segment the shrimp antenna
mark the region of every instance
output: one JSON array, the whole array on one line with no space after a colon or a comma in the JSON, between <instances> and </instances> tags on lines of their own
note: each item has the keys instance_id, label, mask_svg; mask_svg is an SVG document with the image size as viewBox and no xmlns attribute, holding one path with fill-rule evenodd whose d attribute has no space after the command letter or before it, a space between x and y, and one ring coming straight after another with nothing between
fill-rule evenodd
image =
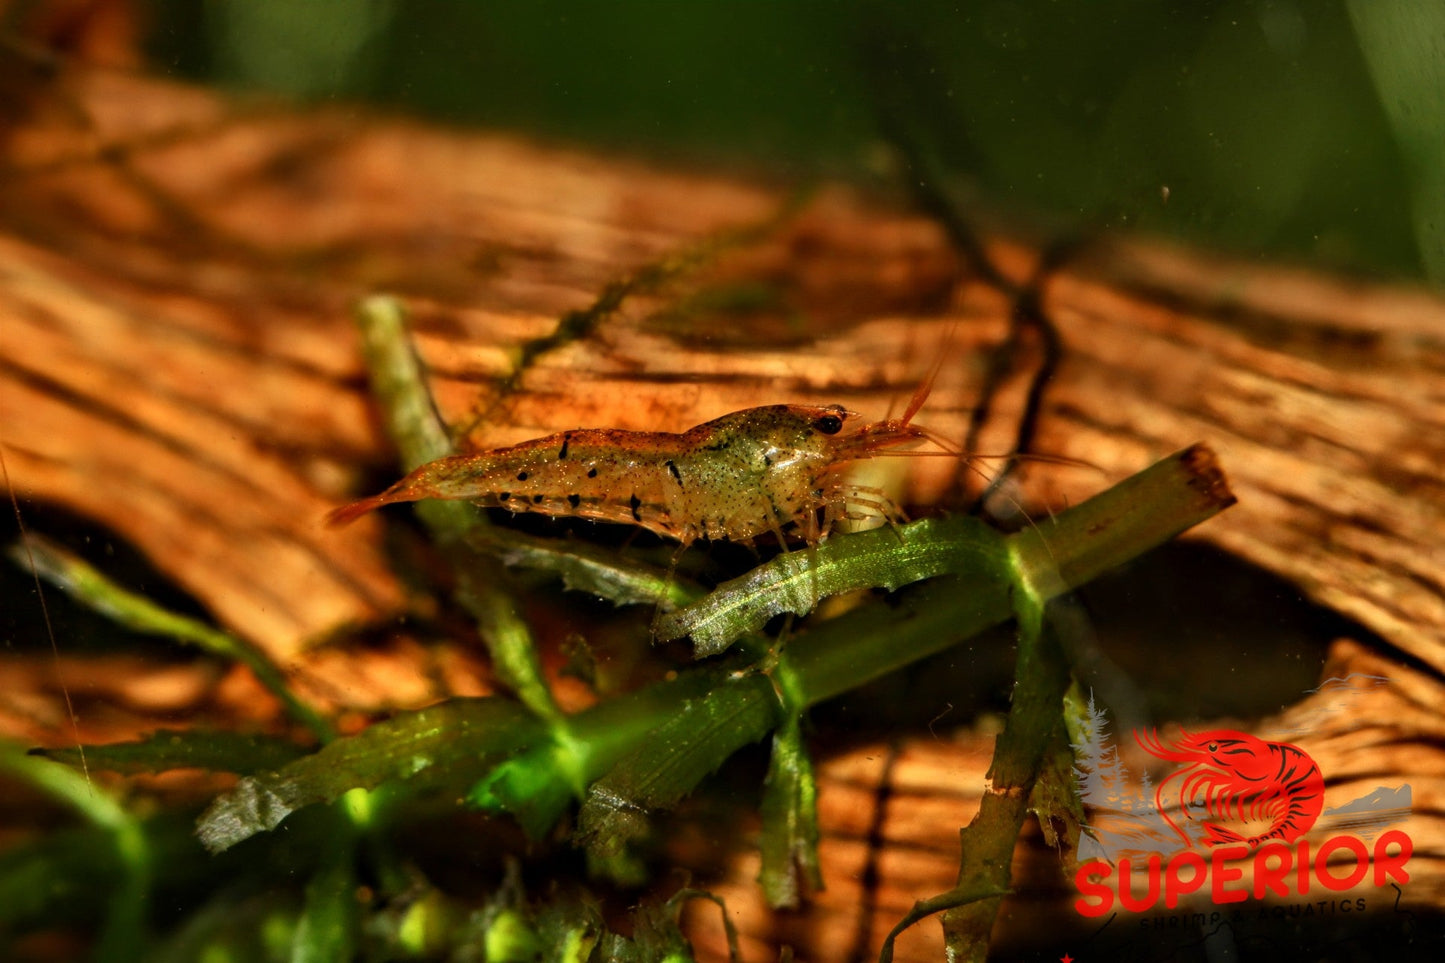
<instances>
[{"instance_id":1,"label":"shrimp antenna","mask_svg":"<svg viewBox=\"0 0 1445 963\"><path fill-rule=\"evenodd\" d=\"M61 659L55 631L35 557L34 544L27 531L17 494L9 476L4 444L0 444L0 473L14 513L20 537L18 545L27 561L35 586L35 591L50 644L53 663L76 744L81 768L87 785L92 786L88 764L71 693L61 674Z\"/></svg>"},{"instance_id":2,"label":"shrimp antenna","mask_svg":"<svg viewBox=\"0 0 1445 963\"><path fill-rule=\"evenodd\" d=\"M952 344L958 326L955 321L946 333L937 356L926 378L915 391L901 419L902 425L911 425L911 421L929 397L946 358L946 352L943 348ZM925 429L923 435L938 443Z\"/></svg>"},{"instance_id":3,"label":"shrimp antenna","mask_svg":"<svg viewBox=\"0 0 1445 963\"><path fill-rule=\"evenodd\" d=\"M1019 501L1001 488L997 488L1003 497L1014 507L1027 523L1042 539L1042 543L1057 567L1057 557L1040 527ZM993 488L996 479L991 478L972 462L977 458L1000 457L1002 456L966 455L963 460L968 470L974 472L988 484L989 488ZM1019 457L1018 452L1014 455L1001 457Z\"/></svg>"},{"instance_id":4,"label":"shrimp antenna","mask_svg":"<svg viewBox=\"0 0 1445 963\"><path fill-rule=\"evenodd\" d=\"M1088 461L1067 456L1026 452L1000 453L965 453L937 433L917 426L911 426L922 437L938 446L942 450L890 450L880 453L878 457L945 457L960 458L970 461L1003 460L1025 461L1088 469L1100 473L1105 473L1104 467Z\"/></svg>"},{"instance_id":5,"label":"shrimp antenna","mask_svg":"<svg viewBox=\"0 0 1445 963\"><path fill-rule=\"evenodd\" d=\"M901 419L902 423L906 425L911 424L912 419L922 407L931 393L936 380L941 370L944 358L941 351L939 356L933 364L926 378L915 391Z\"/></svg>"}]
</instances>

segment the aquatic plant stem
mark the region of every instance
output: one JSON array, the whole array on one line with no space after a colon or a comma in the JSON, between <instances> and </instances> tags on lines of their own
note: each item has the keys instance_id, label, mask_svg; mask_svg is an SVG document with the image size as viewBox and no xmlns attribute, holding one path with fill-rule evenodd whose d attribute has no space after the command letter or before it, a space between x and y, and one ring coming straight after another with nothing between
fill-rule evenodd
<instances>
[{"instance_id":1,"label":"aquatic plant stem","mask_svg":"<svg viewBox=\"0 0 1445 963\"><path fill-rule=\"evenodd\" d=\"M903 610L869 610L850 613L845 625L823 625L799 637L787 650L809 705L818 703L946 648L960 640L1015 616L1011 588L1020 583L1043 602L1079 587L1108 570L1159 545L1235 503L1211 450L1198 444L1177 453L1040 525L1001 539L1001 548L980 537L971 548L960 543L961 556L953 578L968 582L966 593L947 578L925 582L903 599ZM1001 551L1008 561L999 565Z\"/></svg>"},{"instance_id":2,"label":"aquatic plant stem","mask_svg":"<svg viewBox=\"0 0 1445 963\"><path fill-rule=\"evenodd\" d=\"M519 611L504 566L494 558L471 549L467 540L490 527L484 516L470 504L458 501L426 500L414 508L452 563L457 579L457 597L477 621L479 631L490 652L497 675L534 713L562 726L564 719L545 681L530 632ZM360 304L356 312L374 392L406 471L453 453L452 440L425 386L422 367L405 332L405 310L393 297L373 296Z\"/></svg>"},{"instance_id":3,"label":"aquatic plant stem","mask_svg":"<svg viewBox=\"0 0 1445 963\"><path fill-rule=\"evenodd\" d=\"M962 525L939 536L954 539L959 552L953 575L927 580L899 593L893 605L863 607L818 625L790 640L786 652L796 704L811 706L943 650L1015 615L1019 592L1041 604L1162 543L1234 503L1210 450L1196 445L1166 459L1037 528L1006 537L981 526ZM669 751L699 753L704 774L722 760L710 757L761 739L787 715L770 679L741 659L730 659L681 674L675 680L611 700L573 717L573 733L586 748L585 775L594 779L609 773L617 759L652 739L678 716L689 715L693 740ZM679 771L688 767L674 757L667 765ZM1031 675L1035 670L1028 660L1018 671Z\"/></svg>"}]
</instances>

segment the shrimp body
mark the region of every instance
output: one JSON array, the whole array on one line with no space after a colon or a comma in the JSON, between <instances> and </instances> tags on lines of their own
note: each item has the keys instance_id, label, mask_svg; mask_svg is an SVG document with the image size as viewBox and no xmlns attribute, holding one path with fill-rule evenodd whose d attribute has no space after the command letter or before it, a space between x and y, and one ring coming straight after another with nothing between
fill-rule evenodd
<instances>
[{"instance_id":1,"label":"shrimp body","mask_svg":"<svg viewBox=\"0 0 1445 963\"><path fill-rule=\"evenodd\" d=\"M430 498L470 500L482 506L634 524L689 545L698 538L744 540L796 524L811 543L825 534L817 525L817 509L842 512L851 490L834 476L839 465L931 436L904 420L872 423L846 434L841 431L852 413L839 406L776 405L740 410L680 433L593 429L572 430L494 450L448 456L423 465L383 492L335 510L328 518L332 525L344 524L382 505Z\"/></svg>"}]
</instances>

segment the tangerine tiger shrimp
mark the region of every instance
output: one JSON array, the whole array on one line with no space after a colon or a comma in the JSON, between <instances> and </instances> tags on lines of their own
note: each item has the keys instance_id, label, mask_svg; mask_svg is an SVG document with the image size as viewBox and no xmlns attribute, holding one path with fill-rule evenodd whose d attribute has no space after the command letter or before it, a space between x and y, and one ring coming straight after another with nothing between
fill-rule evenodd
<instances>
[{"instance_id":1,"label":"tangerine tiger shrimp","mask_svg":"<svg viewBox=\"0 0 1445 963\"><path fill-rule=\"evenodd\" d=\"M903 416L844 429L858 414L838 405L783 404L742 409L679 433L602 429L575 429L497 449L451 455L420 466L385 491L338 508L328 515L330 525L344 525L381 506L424 499L466 499L481 506L636 525L687 546L698 539L745 541L771 531L781 543L790 528L811 545L822 539L837 520L875 513L894 520L899 514L880 490L847 483L840 471L849 462L885 455L957 455L945 439L911 421L932 388L932 375L918 389ZM942 451L906 451L902 447L928 440Z\"/></svg>"}]
</instances>

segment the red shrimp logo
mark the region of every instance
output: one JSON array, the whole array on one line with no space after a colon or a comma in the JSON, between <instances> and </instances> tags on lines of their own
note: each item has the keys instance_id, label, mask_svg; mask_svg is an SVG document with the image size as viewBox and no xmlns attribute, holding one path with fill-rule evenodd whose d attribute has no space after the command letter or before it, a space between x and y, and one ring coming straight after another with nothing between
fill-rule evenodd
<instances>
[{"instance_id":1,"label":"red shrimp logo","mask_svg":"<svg viewBox=\"0 0 1445 963\"><path fill-rule=\"evenodd\" d=\"M1156 758L1186 764L1160 782L1155 793L1156 810L1187 845L1192 845L1191 835L1170 814L1175 809L1185 821L1194 821L1201 810L1208 820L1200 819L1205 833L1204 844L1210 847L1231 843L1243 843L1252 849L1267 841L1295 842L1313 826L1323 807L1324 781L1318 767L1308 754L1292 744L1268 741L1234 730L1214 730L1195 734L1182 729L1180 738L1165 744L1156 731L1134 734L1139 745ZM1171 789L1178 789L1174 806L1165 805Z\"/></svg>"},{"instance_id":2,"label":"red shrimp logo","mask_svg":"<svg viewBox=\"0 0 1445 963\"><path fill-rule=\"evenodd\" d=\"M1308 901L1328 897L1334 905L1362 906L1367 888L1408 885L1413 842L1399 823L1411 817L1411 785L1380 785L1327 803L1325 780L1315 760L1297 745L1226 728L1193 732L1181 727L1172 739L1153 729L1133 732L1136 743L1149 756L1173 764L1156 784L1150 772L1131 773L1109 736L1106 710L1091 698L1074 736L1076 789L1087 813L1074 880L1079 895L1073 906L1083 918L1098 918L1121 911L1142 916L1204 905L1212 913L1244 901ZM1325 682L1322 711L1337 711L1351 694L1386 684L1387 680L1354 676ZM1301 724L1280 734L1309 731ZM1346 782L1355 793L1364 787Z\"/></svg>"}]
</instances>

